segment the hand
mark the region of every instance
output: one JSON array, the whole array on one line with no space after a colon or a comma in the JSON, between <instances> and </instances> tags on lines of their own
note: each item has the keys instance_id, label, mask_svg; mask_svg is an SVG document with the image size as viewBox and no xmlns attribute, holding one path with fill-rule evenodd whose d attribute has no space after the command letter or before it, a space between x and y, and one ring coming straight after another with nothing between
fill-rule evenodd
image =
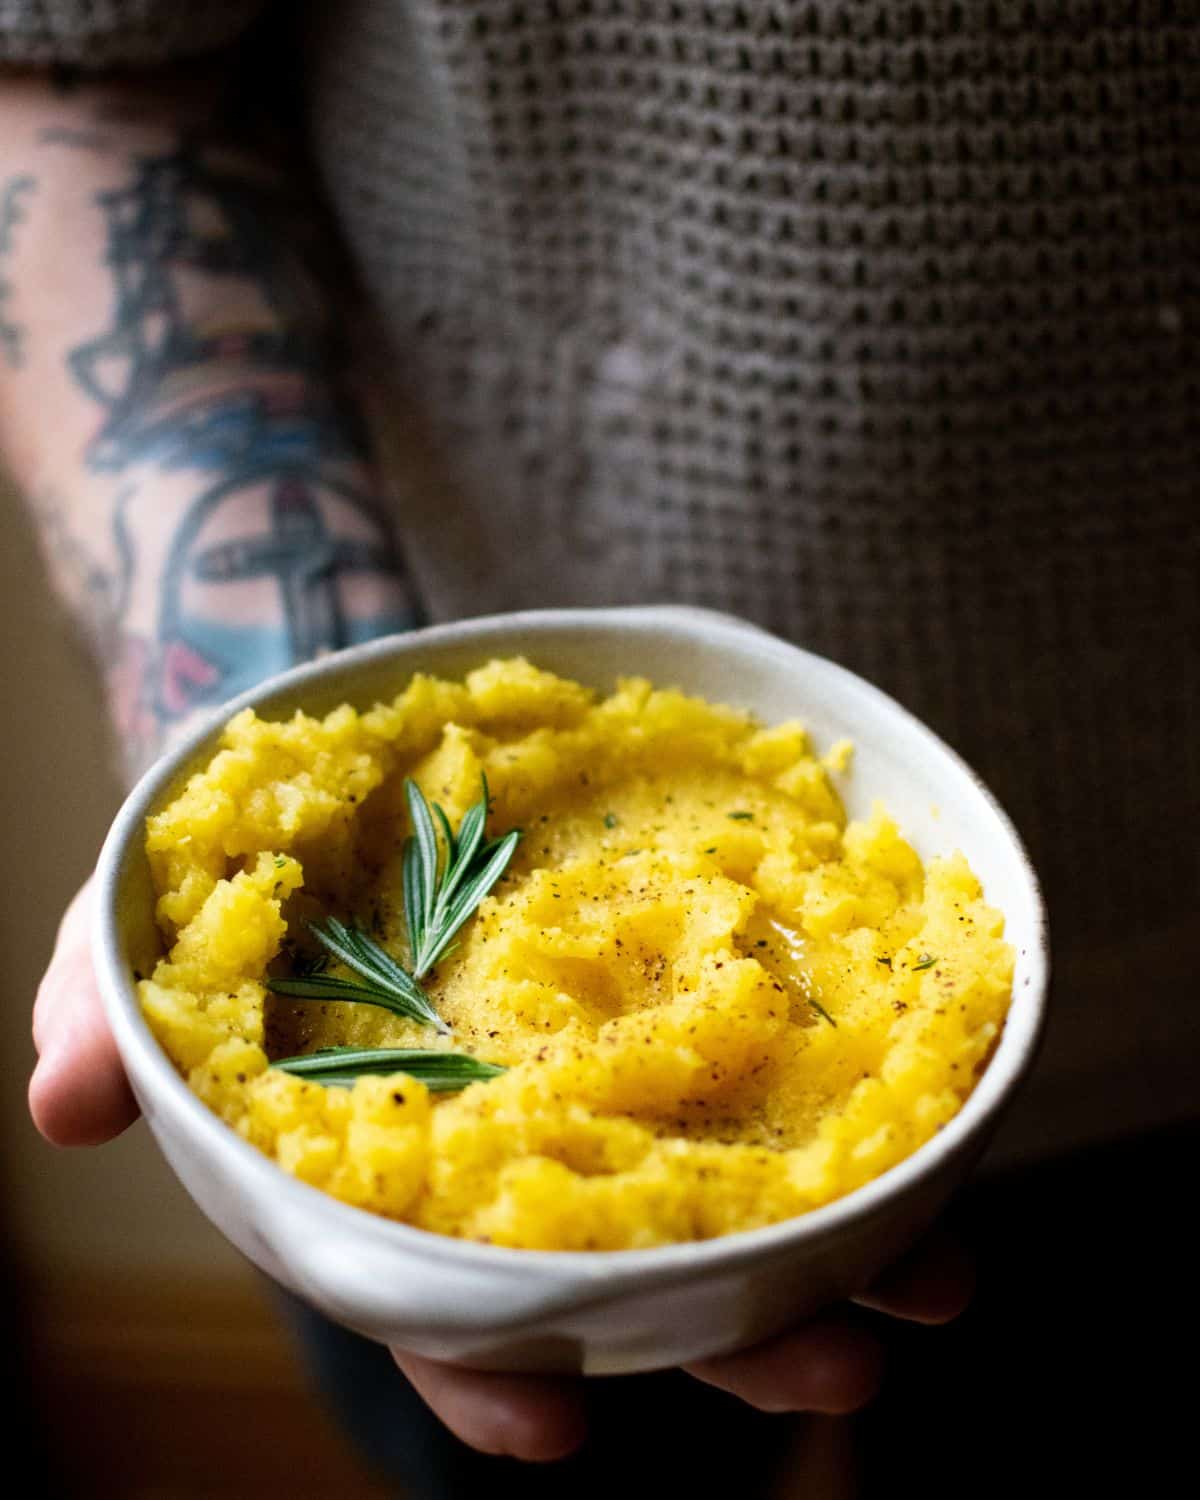
<instances>
[{"instance_id":1,"label":"hand","mask_svg":"<svg viewBox=\"0 0 1200 1500\"><path fill-rule=\"evenodd\" d=\"M91 881L87 882L72 901L61 922L53 954L39 989L33 1013L33 1036L39 1059L29 1087L29 1106L34 1122L44 1138L59 1146L96 1145L117 1135L136 1119L139 1112L106 1020L90 954Z\"/></svg>"},{"instance_id":2,"label":"hand","mask_svg":"<svg viewBox=\"0 0 1200 1500\"><path fill-rule=\"evenodd\" d=\"M63 918L52 959L40 987L34 1013L34 1040L40 1056L30 1087L30 1109L40 1133L58 1146L96 1144L120 1133L139 1113L107 1025L91 963L89 939L90 883L76 896ZM694 1377L726 1390L763 1411L848 1413L869 1401L881 1380L882 1352L878 1337L844 1312L834 1309L756 1348L688 1367ZM582 1381L469 1372L395 1349L397 1364L441 1420L462 1440L481 1451L541 1462L565 1456L580 1444L585 1430ZM973 1283L972 1267L960 1247L940 1231L894 1266L858 1303L901 1319L937 1325L955 1318L968 1303Z\"/></svg>"},{"instance_id":3,"label":"hand","mask_svg":"<svg viewBox=\"0 0 1200 1500\"><path fill-rule=\"evenodd\" d=\"M879 1387L883 1358L880 1340L843 1310L831 1309L799 1327L752 1349L685 1367L691 1375L767 1412L849 1413L868 1403ZM482 1452L538 1462L563 1458L580 1445L585 1434L583 1381L545 1377L483 1373L440 1364L396 1348L391 1352L405 1375L437 1415L463 1441ZM864 1306L904 1320L934 1325L951 1321L965 1309L974 1286L973 1267L963 1249L945 1231L937 1231L888 1271L869 1292L854 1300Z\"/></svg>"}]
</instances>

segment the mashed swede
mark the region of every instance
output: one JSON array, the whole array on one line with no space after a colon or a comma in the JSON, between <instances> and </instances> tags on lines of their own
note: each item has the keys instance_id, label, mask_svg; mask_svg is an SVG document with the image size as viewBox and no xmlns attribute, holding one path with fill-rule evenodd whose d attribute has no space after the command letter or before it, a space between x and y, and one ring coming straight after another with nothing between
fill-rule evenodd
<instances>
[{"instance_id":1,"label":"mashed swede","mask_svg":"<svg viewBox=\"0 0 1200 1500\"><path fill-rule=\"evenodd\" d=\"M629 679L605 699L519 660L492 662L456 684L418 675L394 703L272 724L245 710L226 727L221 751L147 827L167 955L140 988L146 1019L195 1092L230 1125L289 1172L347 1202L446 1234L523 1248L635 1248L723 1234L791 1217L845 1194L913 1152L961 1108L996 1040L1010 999L1013 955L962 856L921 862L883 810L847 827L830 775L797 722L764 729L746 714ZM405 1074L328 1088L269 1068L269 1059L332 1045L436 1047L435 1034L371 1006L294 1001L264 991L265 971L308 943L304 918L333 914L358 922L404 958L400 850L408 829L401 783L408 774L457 821L477 796L482 770L494 796L488 834L525 830L512 866L425 987L455 1034L445 1045L509 1067L504 1076L437 1099Z\"/></svg>"}]
</instances>

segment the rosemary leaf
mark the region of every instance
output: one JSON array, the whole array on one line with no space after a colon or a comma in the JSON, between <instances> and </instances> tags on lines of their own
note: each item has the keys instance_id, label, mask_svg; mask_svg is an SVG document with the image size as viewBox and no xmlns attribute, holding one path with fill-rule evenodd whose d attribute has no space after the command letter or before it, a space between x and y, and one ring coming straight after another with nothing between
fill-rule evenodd
<instances>
[{"instance_id":1,"label":"rosemary leaf","mask_svg":"<svg viewBox=\"0 0 1200 1500\"><path fill-rule=\"evenodd\" d=\"M427 951L417 972L422 975L444 956L455 936L499 879L510 861L520 837L520 832L515 830L494 843L487 845L479 856L480 866L469 878L444 910L439 906L434 927L427 940Z\"/></svg>"},{"instance_id":2,"label":"rosemary leaf","mask_svg":"<svg viewBox=\"0 0 1200 1500\"><path fill-rule=\"evenodd\" d=\"M937 957L924 952L916 962L911 967L913 971L917 971L926 970L932 967L937 961Z\"/></svg>"},{"instance_id":3,"label":"rosemary leaf","mask_svg":"<svg viewBox=\"0 0 1200 1500\"><path fill-rule=\"evenodd\" d=\"M404 848L403 884L410 942L412 975L419 982L446 953L455 935L504 873L521 835L517 830L484 845L483 840L489 797L487 782L482 778L482 798L465 813L456 839L449 831L448 819L436 803L432 811L418 785L410 779L404 784L414 831ZM434 817L441 822L447 842L444 862L440 859Z\"/></svg>"},{"instance_id":4,"label":"rosemary leaf","mask_svg":"<svg viewBox=\"0 0 1200 1500\"><path fill-rule=\"evenodd\" d=\"M406 779L404 787L413 829L412 837L405 844L404 853L406 904L414 977L420 977L421 971L418 956L423 950L432 917L438 882L439 859L438 842L432 814L423 794L414 781ZM408 909L407 894L410 884L417 897L412 910ZM408 868L412 865L411 882L408 876Z\"/></svg>"},{"instance_id":5,"label":"rosemary leaf","mask_svg":"<svg viewBox=\"0 0 1200 1500\"><path fill-rule=\"evenodd\" d=\"M417 1019L390 994L353 980L327 975L268 978L267 985L274 993L296 999L321 1001L344 1000L372 1004L409 1019Z\"/></svg>"},{"instance_id":6,"label":"rosemary leaf","mask_svg":"<svg viewBox=\"0 0 1200 1500\"><path fill-rule=\"evenodd\" d=\"M449 1034L449 1027L437 1014L421 987L374 939L360 929L350 927L330 917L325 923L309 923L311 932L331 954L361 977L362 983L326 974L268 978L267 985L274 993L303 1000L347 1000L376 1005L397 1015L436 1027L442 1034Z\"/></svg>"},{"instance_id":7,"label":"rosemary leaf","mask_svg":"<svg viewBox=\"0 0 1200 1500\"><path fill-rule=\"evenodd\" d=\"M456 855L457 841L444 810L438 803L434 803L431 808L437 819L441 829L447 851L447 865L453 864Z\"/></svg>"},{"instance_id":8,"label":"rosemary leaf","mask_svg":"<svg viewBox=\"0 0 1200 1500\"><path fill-rule=\"evenodd\" d=\"M461 823L457 839L447 845L449 851L444 881L438 900L443 904L447 902L471 869L483 839L487 807L487 782L483 779L483 798L467 810ZM445 823L445 815L436 803L435 810Z\"/></svg>"},{"instance_id":9,"label":"rosemary leaf","mask_svg":"<svg viewBox=\"0 0 1200 1500\"><path fill-rule=\"evenodd\" d=\"M455 1092L475 1082L487 1081L504 1073L504 1068L467 1055L433 1050L337 1047L278 1060L271 1065L282 1071L328 1086L350 1086L361 1076L388 1076L399 1071L419 1080L432 1092Z\"/></svg>"},{"instance_id":10,"label":"rosemary leaf","mask_svg":"<svg viewBox=\"0 0 1200 1500\"><path fill-rule=\"evenodd\" d=\"M421 862L410 856L411 841L405 843L402 865L403 895L410 954L415 954L423 940L425 913L425 895Z\"/></svg>"}]
</instances>

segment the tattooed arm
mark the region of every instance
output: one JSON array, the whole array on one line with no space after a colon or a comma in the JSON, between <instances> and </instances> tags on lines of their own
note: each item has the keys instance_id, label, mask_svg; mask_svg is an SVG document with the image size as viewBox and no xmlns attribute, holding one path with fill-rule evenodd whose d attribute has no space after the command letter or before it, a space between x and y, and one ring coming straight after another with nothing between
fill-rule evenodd
<instances>
[{"instance_id":1,"label":"tattooed arm","mask_svg":"<svg viewBox=\"0 0 1200 1500\"><path fill-rule=\"evenodd\" d=\"M277 169L215 140L206 120L214 105L202 84L161 95L89 87L63 95L36 81L0 80L0 457L35 510L52 579L96 651L128 769L138 771L189 718L295 661L412 623L411 603L375 505L376 486L357 417L338 385L327 313L305 238L321 218Z\"/></svg>"},{"instance_id":2,"label":"tattooed arm","mask_svg":"<svg viewBox=\"0 0 1200 1500\"><path fill-rule=\"evenodd\" d=\"M410 602L371 499L376 487L356 420L336 381L326 313L305 240L322 216L290 190L288 175L216 141L208 124L220 111L208 84L181 75L153 91L131 83L59 93L43 82L0 76L0 459L35 510L52 579L91 643L104 678L128 770L135 773L200 712L296 659L409 623ZM31 1110L42 1133L63 1145L99 1141L116 1134L137 1112L102 1010L89 958L86 887L64 918L33 1016L39 1063L30 1087Z\"/></svg>"}]
</instances>

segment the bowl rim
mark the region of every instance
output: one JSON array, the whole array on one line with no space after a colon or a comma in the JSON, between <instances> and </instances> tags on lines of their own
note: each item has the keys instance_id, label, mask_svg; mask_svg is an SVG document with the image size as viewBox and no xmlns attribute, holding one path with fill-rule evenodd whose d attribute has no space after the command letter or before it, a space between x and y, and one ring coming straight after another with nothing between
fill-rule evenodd
<instances>
[{"instance_id":1,"label":"bowl rim","mask_svg":"<svg viewBox=\"0 0 1200 1500\"><path fill-rule=\"evenodd\" d=\"M110 827L97 864L92 951L105 1010L122 1058L137 1083L151 1086L163 1110L227 1171L246 1175L284 1211L322 1214L346 1231L468 1271L531 1271L537 1266L593 1281L677 1280L680 1273L756 1260L869 1219L934 1173L985 1126L994 1124L1032 1062L1043 1032L1050 971L1049 921L1036 871L1010 817L978 774L921 720L867 679L826 658L730 615L688 606L646 605L516 611L469 618L380 637L278 673L216 708L145 772L129 793ZM1013 848L1032 901L1036 931L1021 956L1030 968L1020 994L1013 993L999 1044L974 1089L954 1117L931 1138L882 1174L825 1205L775 1223L705 1239L623 1250L529 1250L449 1237L342 1202L289 1174L230 1127L193 1093L147 1025L122 950L117 898L123 866L139 849L146 817L192 762L213 751L225 723L248 706L271 711L271 701L397 656L411 674L419 671L422 648L486 643L508 634L586 629L610 633L631 628L673 628L712 645L714 638L773 657L790 656L794 667L831 681L904 721L936 758L941 757L972 783Z\"/></svg>"}]
</instances>

